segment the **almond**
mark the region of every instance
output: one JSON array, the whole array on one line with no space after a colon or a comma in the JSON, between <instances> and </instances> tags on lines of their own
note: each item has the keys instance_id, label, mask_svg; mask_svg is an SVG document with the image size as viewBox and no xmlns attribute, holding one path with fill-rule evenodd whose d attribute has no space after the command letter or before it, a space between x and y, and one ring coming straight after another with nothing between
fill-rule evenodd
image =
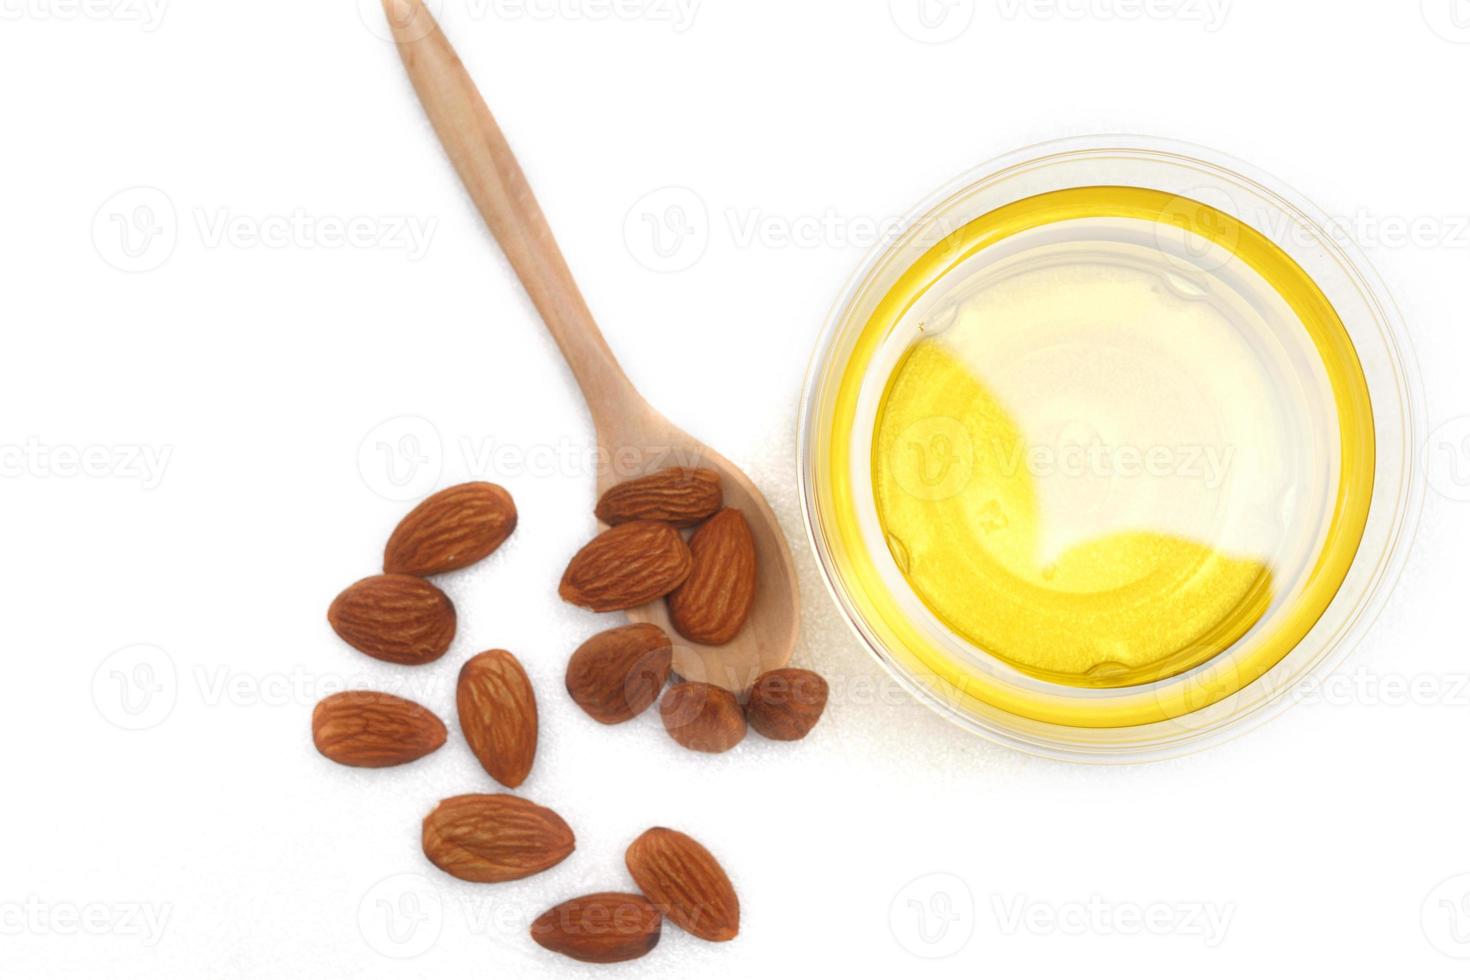
<instances>
[{"instance_id":1,"label":"almond","mask_svg":"<svg viewBox=\"0 0 1470 980\"><path fill-rule=\"evenodd\" d=\"M545 948L580 961L596 963L613 963L636 959L651 951L659 942L663 917L643 895L607 892L582 896L557 905L537 918L530 928L532 939Z\"/></svg>"},{"instance_id":2,"label":"almond","mask_svg":"<svg viewBox=\"0 0 1470 980\"><path fill-rule=\"evenodd\" d=\"M640 889L664 915L688 933L710 941L726 941L734 938L739 932L739 902L728 876L707 849L688 835L667 828L655 827L645 832L630 845L625 856L626 865Z\"/></svg>"},{"instance_id":3,"label":"almond","mask_svg":"<svg viewBox=\"0 0 1470 980\"><path fill-rule=\"evenodd\" d=\"M327 697L317 704L312 714L312 733L315 746L322 755L343 765L374 768L392 766L410 762L429 754L443 745L447 735L445 725L433 712L412 701L389 694L366 691L345 691Z\"/></svg>"},{"instance_id":4,"label":"almond","mask_svg":"<svg viewBox=\"0 0 1470 980\"><path fill-rule=\"evenodd\" d=\"M689 542L693 566L686 580L668 598L670 620L679 634L695 642L708 645L722 645L733 640L744 623L754 601L756 578L756 561L753 537L744 516L737 509L725 508L700 527Z\"/></svg>"},{"instance_id":5,"label":"almond","mask_svg":"<svg viewBox=\"0 0 1470 980\"><path fill-rule=\"evenodd\" d=\"M385 549L383 568L385 572L424 576L460 569L481 560L497 549L516 528L517 512L510 494L502 487L485 482L471 482L448 488L429 497L403 518L390 537Z\"/></svg>"},{"instance_id":6,"label":"almond","mask_svg":"<svg viewBox=\"0 0 1470 980\"><path fill-rule=\"evenodd\" d=\"M463 880L475 882L501 882L519 879L544 871L565 859L575 848L575 838L570 828L555 812L524 799L506 794L469 794L443 800L423 821L422 847L429 860L446 873Z\"/></svg>"},{"instance_id":7,"label":"almond","mask_svg":"<svg viewBox=\"0 0 1470 980\"><path fill-rule=\"evenodd\" d=\"M811 671L795 668L781 668L761 674L753 685L746 706L746 717L751 727L767 738L788 741L804 738L816 724L822 714L828 700L828 685L821 676Z\"/></svg>"},{"instance_id":8,"label":"almond","mask_svg":"<svg viewBox=\"0 0 1470 980\"><path fill-rule=\"evenodd\" d=\"M419 665L438 659L448 648L456 632L456 613L448 597L432 584L412 576L388 574L366 578L349 587L336 598L329 609L328 618L333 628L344 641L369 656L398 664Z\"/></svg>"},{"instance_id":9,"label":"almond","mask_svg":"<svg viewBox=\"0 0 1470 980\"><path fill-rule=\"evenodd\" d=\"M672 643L663 630L652 624L633 624L601 632L584 642L572 655L566 671L566 687L573 700L592 718L604 724L615 724L634 718L655 701L671 671Z\"/></svg>"},{"instance_id":10,"label":"almond","mask_svg":"<svg viewBox=\"0 0 1470 980\"><path fill-rule=\"evenodd\" d=\"M723 499L718 472L706 469L673 467L616 485L603 494L595 509L596 517L605 524L616 525L635 520L661 521L680 527L694 525L719 510Z\"/></svg>"},{"instance_id":11,"label":"almond","mask_svg":"<svg viewBox=\"0 0 1470 980\"><path fill-rule=\"evenodd\" d=\"M512 654L503 650L492 650L477 655L465 663L458 676L457 703L460 725L473 752L488 773L506 787L513 788L520 785L530 773L535 756L538 734L538 713L531 683L522 666Z\"/></svg>"},{"instance_id":12,"label":"almond","mask_svg":"<svg viewBox=\"0 0 1470 980\"><path fill-rule=\"evenodd\" d=\"M690 550L676 531L667 524L647 521L634 521L614 527L599 535L580 550L571 560L561 580L559 591L563 600L600 612L624 609L641 605L667 594L681 584L689 574L691 565Z\"/></svg>"},{"instance_id":13,"label":"almond","mask_svg":"<svg viewBox=\"0 0 1470 980\"><path fill-rule=\"evenodd\" d=\"M747 724L741 707L735 696L725 689L703 682L683 682L670 687L660 703L660 712L665 728L678 743L691 750L712 753L723 753L737 744L746 736Z\"/></svg>"}]
</instances>

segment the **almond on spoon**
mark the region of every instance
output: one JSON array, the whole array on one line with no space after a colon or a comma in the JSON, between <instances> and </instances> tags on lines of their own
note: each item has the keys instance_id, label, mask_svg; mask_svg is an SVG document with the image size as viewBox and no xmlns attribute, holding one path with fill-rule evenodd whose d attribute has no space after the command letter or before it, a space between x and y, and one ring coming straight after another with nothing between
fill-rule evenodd
<instances>
[{"instance_id":1,"label":"almond on spoon","mask_svg":"<svg viewBox=\"0 0 1470 980\"><path fill-rule=\"evenodd\" d=\"M609 725L624 722L641 713L656 700L671 671L672 643L665 632L652 624L632 624L599 633L582 644L571 657L566 671L566 687L573 700L596 721Z\"/></svg>"},{"instance_id":2,"label":"almond on spoon","mask_svg":"<svg viewBox=\"0 0 1470 980\"><path fill-rule=\"evenodd\" d=\"M750 528L741 512L733 507L721 510L698 528L689 542L691 569L685 581L668 596L669 617L676 630L687 639L710 646L721 646L733 641L743 626L756 596L756 552Z\"/></svg>"},{"instance_id":3,"label":"almond on spoon","mask_svg":"<svg viewBox=\"0 0 1470 980\"><path fill-rule=\"evenodd\" d=\"M739 702L733 694L723 688L706 683L686 681L672 686L665 694L660 704L660 714L666 730L678 743L691 750L709 753L722 753L737 745L746 735L747 723Z\"/></svg>"}]
</instances>

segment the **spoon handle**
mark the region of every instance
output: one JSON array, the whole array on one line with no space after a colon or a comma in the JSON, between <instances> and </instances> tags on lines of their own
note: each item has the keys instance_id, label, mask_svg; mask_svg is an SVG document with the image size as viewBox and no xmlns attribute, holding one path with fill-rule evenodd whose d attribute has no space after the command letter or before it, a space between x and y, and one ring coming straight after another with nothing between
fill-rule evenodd
<instances>
[{"instance_id":1,"label":"spoon handle","mask_svg":"<svg viewBox=\"0 0 1470 980\"><path fill-rule=\"evenodd\" d=\"M522 170L476 86L422 0L382 0L404 66L440 140L479 211L510 262L574 374L595 421L600 424L607 408L636 394L598 328L578 288Z\"/></svg>"}]
</instances>

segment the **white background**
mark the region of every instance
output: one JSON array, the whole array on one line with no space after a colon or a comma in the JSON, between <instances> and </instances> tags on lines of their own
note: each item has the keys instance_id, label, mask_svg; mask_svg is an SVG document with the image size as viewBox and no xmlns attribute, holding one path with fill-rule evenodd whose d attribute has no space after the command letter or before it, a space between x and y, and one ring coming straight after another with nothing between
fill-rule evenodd
<instances>
[{"instance_id":1,"label":"white background","mask_svg":"<svg viewBox=\"0 0 1470 980\"><path fill-rule=\"evenodd\" d=\"M376 1L0 0L0 220L5 379L0 389L0 570L6 673L0 692L8 791L0 832L0 971L8 977L788 976L805 975L1236 977L1250 971L1463 977L1470 946L1467 744L1466 583L1470 241L1463 100L1470 75L1470 10L1459 0L1384 3L1128 0L933 0L925 28L914 0L624 0L441 0L442 20L517 150L587 296L632 378L671 418L748 468L775 503L802 568L807 625L797 661L826 673L835 693L825 721L804 744L746 743L716 759L678 750L650 715L607 730L575 710L560 685L567 654L611 620L563 607L553 587L566 558L593 529L589 422L570 377L444 159L382 30ZM1142 132L1203 143L1250 160L1351 222L1405 314L1423 371L1430 484L1417 545L1387 611L1322 696L1243 738L1190 759L1138 767L1094 768L1036 760L970 737L893 690L841 624L815 573L795 499L794 430L801 376L825 313L881 226L956 174L1017 145L1096 131ZM442 876L419 853L418 821L441 796L494 789L457 735L434 756L401 770L349 771L317 756L308 737L312 704L345 682L415 696L451 720L457 663L492 645L519 653L539 690L544 738L526 794L561 811L578 833L577 853L550 873L508 886L472 886ZM332 636L323 613L337 590L372 571L406 498L472 477L504 483L520 504L520 529L495 557L444 582L462 614L455 647L434 667L402 670L359 656ZM706 945L669 926L654 954L626 967L588 968L540 951L525 933L537 912L580 891L629 888L621 850L652 823L688 829L725 860L744 902L739 940Z\"/></svg>"}]
</instances>

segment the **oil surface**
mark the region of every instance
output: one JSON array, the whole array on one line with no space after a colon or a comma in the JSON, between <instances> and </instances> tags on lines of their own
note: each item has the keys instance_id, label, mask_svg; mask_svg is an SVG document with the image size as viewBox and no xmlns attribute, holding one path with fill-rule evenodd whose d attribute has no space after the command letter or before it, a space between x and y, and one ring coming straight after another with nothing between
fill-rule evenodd
<instances>
[{"instance_id":1,"label":"oil surface","mask_svg":"<svg viewBox=\"0 0 1470 980\"><path fill-rule=\"evenodd\" d=\"M1066 187L1013 201L969 220L902 267L883 269L882 291L856 293L829 373L813 393L817 415L809 474L820 553L846 608L876 653L934 699L987 728L1021 723L1120 733L1209 709L1253 684L1289 657L1323 618L1353 562L1374 495L1375 427L1365 376L1343 322L1320 287L1271 239L1223 210L1168 192L1132 185Z\"/></svg>"},{"instance_id":2,"label":"oil surface","mask_svg":"<svg viewBox=\"0 0 1470 980\"><path fill-rule=\"evenodd\" d=\"M1230 646L1262 616L1272 601L1272 573L1245 522L1229 520L1227 498L1270 462L1260 456L1235 457L1240 431L1222 436L1215 413L1197 414L1201 392L1214 385L1248 399L1256 362L1222 312L1161 287L1156 277L1084 264L990 286L982 299L950 312L943 331L916 341L896 364L873 433L873 481L879 520L894 561L921 600L955 633L1028 674L1075 686L1114 687L1153 681L1195 667ZM1262 425L1246 403L1246 428Z\"/></svg>"}]
</instances>

